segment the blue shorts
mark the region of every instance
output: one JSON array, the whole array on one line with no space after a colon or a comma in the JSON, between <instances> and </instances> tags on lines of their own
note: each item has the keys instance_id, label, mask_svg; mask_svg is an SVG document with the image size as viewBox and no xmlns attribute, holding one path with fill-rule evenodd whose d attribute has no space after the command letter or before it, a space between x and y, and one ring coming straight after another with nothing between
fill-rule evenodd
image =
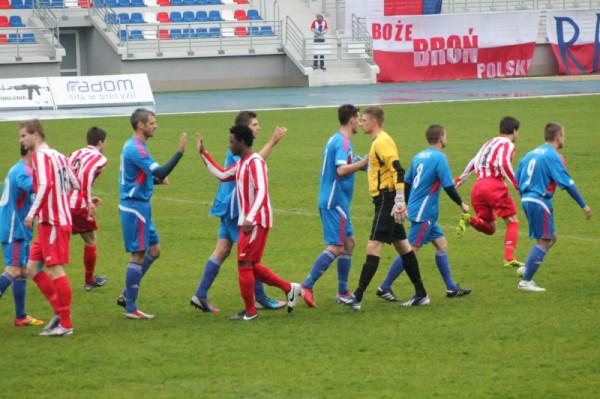
<instances>
[{"instance_id":1,"label":"blue shorts","mask_svg":"<svg viewBox=\"0 0 600 399\"><path fill-rule=\"evenodd\" d=\"M441 228L437 222L427 221L422 222L411 222L411 226L409 232L409 243L413 246L419 248L428 243L434 241L439 238L444 237L444 234Z\"/></svg>"},{"instance_id":2,"label":"blue shorts","mask_svg":"<svg viewBox=\"0 0 600 399\"><path fill-rule=\"evenodd\" d=\"M151 215L151 207L150 202L130 200L122 200L119 206L123 238L126 252L138 252L145 251L154 245L158 244L159 240Z\"/></svg>"},{"instance_id":3,"label":"blue shorts","mask_svg":"<svg viewBox=\"0 0 600 399\"><path fill-rule=\"evenodd\" d=\"M319 208L323 229L324 242L328 245L343 245L347 237L353 237L353 232L349 210L338 206L334 207L336 208L328 209Z\"/></svg>"},{"instance_id":4,"label":"blue shorts","mask_svg":"<svg viewBox=\"0 0 600 399\"><path fill-rule=\"evenodd\" d=\"M555 236L555 230L553 212L544 201L533 198L523 198L522 203L523 209L528 221L529 229L529 238L534 239L543 239L552 240Z\"/></svg>"},{"instance_id":5,"label":"blue shorts","mask_svg":"<svg viewBox=\"0 0 600 399\"><path fill-rule=\"evenodd\" d=\"M16 266L25 267L27 264L29 256L29 248L30 242L25 240L18 240L11 243L2 243L4 263L4 266Z\"/></svg>"},{"instance_id":6,"label":"blue shorts","mask_svg":"<svg viewBox=\"0 0 600 399\"><path fill-rule=\"evenodd\" d=\"M233 243L237 243L239 230L237 217L233 219L226 216L220 216L220 224L218 234L218 239L225 239L230 241Z\"/></svg>"}]
</instances>

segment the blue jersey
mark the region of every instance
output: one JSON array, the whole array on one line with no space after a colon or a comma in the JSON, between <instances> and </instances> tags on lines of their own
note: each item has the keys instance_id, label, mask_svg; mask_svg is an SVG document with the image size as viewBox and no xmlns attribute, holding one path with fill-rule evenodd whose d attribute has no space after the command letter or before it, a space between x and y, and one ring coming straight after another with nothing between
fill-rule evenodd
<instances>
[{"instance_id":1,"label":"blue jersey","mask_svg":"<svg viewBox=\"0 0 600 399\"><path fill-rule=\"evenodd\" d=\"M159 167L158 163L154 161L149 152L145 142L136 137L131 137L125 144L122 150L121 159L119 185L120 195L120 200L132 199L144 201L149 201L153 193L153 188L154 184L153 180L152 171Z\"/></svg>"},{"instance_id":2,"label":"blue jersey","mask_svg":"<svg viewBox=\"0 0 600 399\"><path fill-rule=\"evenodd\" d=\"M229 181L227 182L221 182L217 191L215 197L210 213L213 216L227 216L232 219L237 219L238 215L237 200L235 193L235 188L236 186L235 181ZM224 167L226 168L240 160L240 157L234 155L229 148L227 151Z\"/></svg>"},{"instance_id":3,"label":"blue jersey","mask_svg":"<svg viewBox=\"0 0 600 399\"><path fill-rule=\"evenodd\" d=\"M405 178L405 182L411 185L409 200L407 205L409 218L412 222L437 221L439 210L439 199L440 187L444 188L455 185L446 156L437 149L430 147L418 153L412 160L410 168Z\"/></svg>"},{"instance_id":4,"label":"blue jersey","mask_svg":"<svg viewBox=\"0 0 600 399\"><path fill-rule=\"evenodd\" d=\"M320 209L331 209L337 206L349 207L352 199L354 184L354 173L341 177L337 176L337 168L342 165L352 164L353 151L350 139L338 131L329 139L325 147L321 172L318 205Z\"/></svg>"},{"instance_id":5,"label":"blue jersey","mask_svg":"<svg viewBox=\"0 0 600 399\"><path fill-rule=\"evenodd\" d=\"M3 243L11 243L17 240L25 240L30 241L32 238L32 231L26 228L24 224L24 220L29 212L32 203L33 187L33 173L31 167L27 166L23 161L18 161L10 170L4 182L2 193L0 199L0 241Z\"/></svg>"},{"instance_id":6,"label":"blue jersey","mask_svg":"<svg viewBox=\"0 0 600 399\"><path fill-rule=\"evenodd\" d=\"M517 180L519 192L523 198L532 198L542 200L546 205L550 206L557 184L562 190L575 184L573 180L567 171L564 160L552 145L548 144L543 144L526 154L524 158L520 161L515 176Z\"/></svg>"}]
</instances>

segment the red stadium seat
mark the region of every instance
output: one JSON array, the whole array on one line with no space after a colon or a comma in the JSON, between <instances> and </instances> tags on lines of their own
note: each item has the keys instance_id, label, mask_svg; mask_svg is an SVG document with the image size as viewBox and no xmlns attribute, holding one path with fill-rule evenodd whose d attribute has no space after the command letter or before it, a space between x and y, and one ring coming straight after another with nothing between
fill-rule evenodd
<instances>
[{"instance_id":1,"label":"red stadium seat","mask_svg":"<svg viewBox=\"0 0 600 399\"><path fill-rule=\"evenodd\" d=\"M249 4L249 1L247 0L234 0L235 3L240 4Z\"/></svg>"},{"instance_id":2,"label":"red stadium seat","mask_svg":"<svg viewBox=\"0 0 600 399\"><path fill-rule=\"evenodd\" d=\"M0 0L0 9L11 9L12 7L9 2L9 0Z\"/></svg>"},{"instance_id":3,"label":"red stadium seat","mask_svg":"<svg viewBox=\"0 0 600 399\"><path fill-rule=\"evenodd\" d=\"M246 11L242 9L237 9L239 10L235 10L234 14L234 18L239 21L246 20L248 19L246 13Z\"/></svg>"},{"instance_id":4,"label":"red stadium seat","mask_svg":"<svg viewBox=\"0 0 600 399\"><path fill-rule=\"evenodd\" d=\"M170 39L170 35L169 30L164 29L160 29L159 32L159 40L168 40Z\"/></svg>"},{"instance_id":5,"label":"red stadium seat","mask_svg":"<svg viewBox=\"0 0 600 399\"><path fill-rule=\"evenodd\" d=\"M79 7L84 8L90 8L91 6L91 0L78 0L78 3Z\"/></svg>"},{"instance_id":6,"label":"red stadium seat","mask_svg":"<svg viewBox=\"0 0 600 399\"><path fill-rule=\"evenodd\" d=\"M10 27L11 25L9 21L7 16L0 16L0 27Z\"/></svg>"},{"instance_id":7,"label":"red stadium seat","mask_svg":"<svg viewBox=\"0 0 600 399\"><path fill-rule=\"evenodd\" d=\"M157 0L157 4L160 6L171 6L170 0Z\"/></svg>"},{"instance_id":8,"label":"red stadium seat","mask_svg":"<svg viewBox=\"0 0 600 399\"><path fill-rule=\"evenodd\" d=\"M236 37L237 36L243 37L248 36L248 32L246 28L244 27L236 27L234 32Z\"/></svg>"},{"instance_id":9,"label":"red stadium seat","mask_svg":"<svg viewBox=\"0 0 600 399\"><path fill-rule=\"evenodd\" d=\"M8 40L7 35L3 34L0 34L0 44L4 44L8 43Z\"/></svg>"},{"instance_id":10,"label":"red stadium seat","mask_svg":"<svg viewBox=\"0 0 600 399\"><path fill-rule=\"evenodd\" d=\"M168 13L164 12L159 12L157 15L157 21L161 23L171 23L171 19L169 17Z\"/></svg>"}]
</instances>

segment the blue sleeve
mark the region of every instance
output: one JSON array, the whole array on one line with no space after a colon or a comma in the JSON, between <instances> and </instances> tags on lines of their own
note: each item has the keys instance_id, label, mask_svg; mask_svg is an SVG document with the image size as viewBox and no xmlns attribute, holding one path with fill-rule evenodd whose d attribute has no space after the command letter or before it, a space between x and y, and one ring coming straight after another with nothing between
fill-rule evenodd
<instances>
[{"instance_id":1,"label":"blue sleeve","mask_svg":"<svg viewBox=\"0 0 600 399\"><path fill-rule=\"evenodd\" d=\"M24 173L20 173L17 175L16 182L17 187L21 190L26 192L27 193L32 193L34 192L33 187L33 180L32 176L25 172Z\"/></svg>"},{"instance_id":2,"label":"blue sleeve","mask_svg":"<svg viewBox=\"0 0 600 399\"><path fill-rule=\"evenodd\" d=\"M334 154L335 164L336 168L343 165L347 165L348 163L349 156L351 152L351 147L349 143L347 149L344 149L343 141L337 140L334 143L335 147Z\"/></svg>"},{"instance_id":3,"label":"blue sleeve","mask_svg":"<svg viewBox=\"0 0 600 399\"><path fill-rule=\"evenodd\" d=\"M437 163L437 173L440 180L441 186L444 188L450 187L454 187L454 181L450 169L447 159L443 154L441 154Z\"/></svg>"},{"instance_id":4,"label":"blue sleeve","mask_svg":"<svg viewBox=\"0 0 600 399\"><path fill-rule=\"evenodd\" d=\"M127 149L126 157L130 159L133 163L136 166L147 174L147 175L151 175L155 169L159 168L159 165L150 155L147 151L143 151L137 148L132 146Z\"/></svg>"},{"instance_id":5,"label":"blue sleeve","mask_svg":"<svg viewBox=\"0 0 600 399\"><path fill-rule=\"evenodd\" d=\"M567 171L563 161L557 153L556 153L549 159L550 163L548 167L552 178L561 189L565 189L575 184L573 180Z\"/></svg>"},{"instance_id":6,"label":"blue sleeve","mask_svg":"<svg viewBox=\"0 0 600 399\"><path fill-rule=\"evenodd\" d=\"M570 195L578 204L583 209L586 205L586 203L579 192L575 184L571 185L566 188L567 191Z\"/></svg>"}]
</instances>

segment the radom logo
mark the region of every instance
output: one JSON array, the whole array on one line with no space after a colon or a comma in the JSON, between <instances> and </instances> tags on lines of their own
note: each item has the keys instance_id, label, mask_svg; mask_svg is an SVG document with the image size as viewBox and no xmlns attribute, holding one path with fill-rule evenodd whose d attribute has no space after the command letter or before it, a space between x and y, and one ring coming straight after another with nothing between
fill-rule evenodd
<instances>
[{"instance_id":1,"label":"radom logo","mask_svg":"<svg viewBox=\"0 0 600 399\"><path fill-rule=\"evenodd\" d=\"M120 79L116 80L109 79L105 80L99 80L91 82L85 81L68 81L66 85L67 92L77 93L86 93L119 92L130 90L134 90L133 81L130 79Z\"/></svg>"}]
</instances>

